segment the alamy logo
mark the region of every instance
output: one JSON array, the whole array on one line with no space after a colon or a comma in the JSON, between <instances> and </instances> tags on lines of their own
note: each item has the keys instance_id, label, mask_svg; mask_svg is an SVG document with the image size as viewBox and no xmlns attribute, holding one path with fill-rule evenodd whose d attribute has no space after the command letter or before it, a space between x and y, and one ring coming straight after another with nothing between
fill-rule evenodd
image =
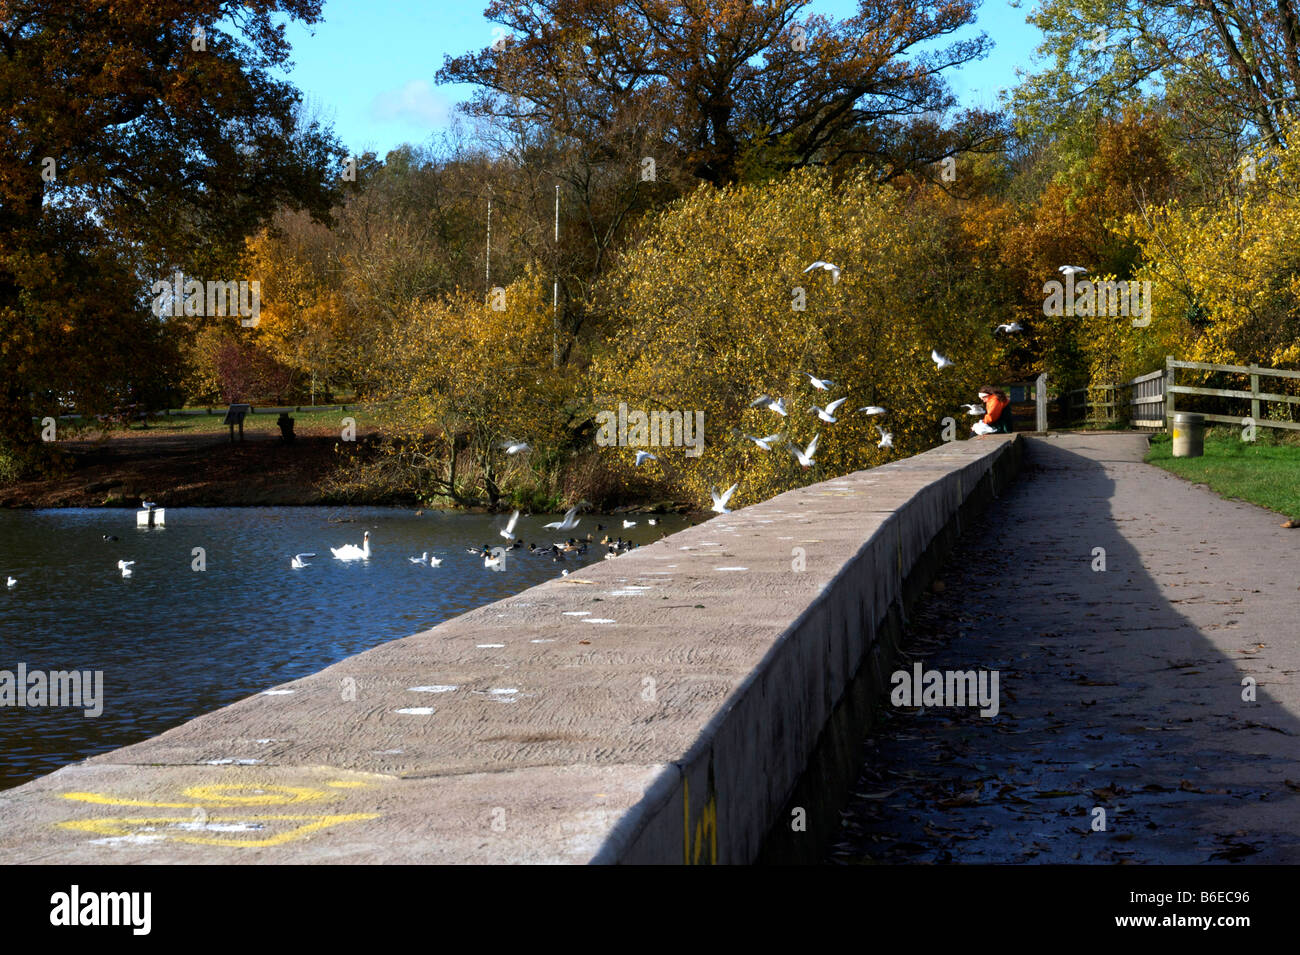
<instances>
[{"instance_id":1,"label":"alamy logo","mask_svg":"<svg viewBox=\"0 0 1300 955\"><path fill-rule=\"evenodd\" d=\"M167 314L172 317L193 316L219 317L241 315L241 326L256 327L260 320L260 281L203 282L196 279L185 279L180 271L173 274L172 282L163 279L152 284L151 291L155 297L151 310L160 318Z\"/></svg>"},{"instance_id":2,"label":"alamy logo","mask_svg":"<svg viewBox=\"0 0 1300 955\"><path fill-rule=\"evenodd\" d=\"M51 905L50 924L54 926L130 926L134 935L148 935L151 930L151 891L119 892L83 892L74 883L68 892L56 892L50 898Z\"/></svg>"},{"instance_id":3,"label":"alamy logo","mask_svg":"<svg viewBox=\"0 0 1300 955\"><path fill-rule=\"evenodd\" d=\"M1082 280L1076 284L1073 273L1066 273L1064 283L1054 279L1043 284L1043 291L1046 296L1043 306L1043 314L1050 317L1073 316L1088 316L1133 317L1133 327L1145 327L1151 323L1151 282L1105 281Z\"/></svg>"},{"instance_id":4,"label":"alamy logo","mask_svg":"<svg viewBox=\"0 0 1300 955\"><path fill-rule=\"evenodd\" d=\"M890 695L891 703L897 707L937 706L941 707L964 706L980 706L980 716L995 717L999 711L999 670L965 671L922 671L922 663L916 662L911 673L904 670L895 671L891 676L893 687Z\"/></svg>"},{"instance_id":5,"label":"alamy logo","mask_svg":"<svg viewBox=\"0 0 1300 955\"><path fill-rule=\"evenodd\" d=\"M599 446L650 447L690 447L685 453L687 457L698 457L702 452L704 440L704 411L653 411L649 413L639 410L628 411L626 403L620 401L617 411L601 411L596 414L595 419L600 428L595 441Z\"/></svg>"},{"instance_id":6,"label":"alamy logo","mask_svg":"<svg viewBox=\"0 0 1300 955\"><path fill-rule=\"evenodd\" d=\"M0 707L81 707L85 717L96 718L103 712L103 671L44 671L34 670L29 672L25 663L19 663L16 672L0 669Z\"/></svg>"}]
</instances>

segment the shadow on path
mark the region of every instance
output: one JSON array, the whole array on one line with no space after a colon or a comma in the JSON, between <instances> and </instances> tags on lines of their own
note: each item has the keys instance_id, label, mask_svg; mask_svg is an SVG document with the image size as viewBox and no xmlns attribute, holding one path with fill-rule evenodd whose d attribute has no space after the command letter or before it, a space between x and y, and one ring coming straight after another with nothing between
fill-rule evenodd
<instances>
[{"instance_id":1,"label":"shadow on path","mask_svg":"<svg viewBox=\"0 0 1300 955\"><path fill-rule=\"evenodd\" d=\"M864 743L864 769L828 862L1300 863L1300 696L1295 675L1300 668L1300 544L1265 510L1225 500L1140 461L1147 443L1143 435L1056 435L1028 440L1025 472L978 525L968 528L934 587L913 610L901 669L999 670L1000 713L987 719L974 708L890 709L880 731ZM1257 680L1255 702L1243 701L1244 677ZM1104 548L1105 571L1094 570L1094 548ZM1105 831L1093 831L1098 809L1105 810Z\"/></svg>"}]
</instances>

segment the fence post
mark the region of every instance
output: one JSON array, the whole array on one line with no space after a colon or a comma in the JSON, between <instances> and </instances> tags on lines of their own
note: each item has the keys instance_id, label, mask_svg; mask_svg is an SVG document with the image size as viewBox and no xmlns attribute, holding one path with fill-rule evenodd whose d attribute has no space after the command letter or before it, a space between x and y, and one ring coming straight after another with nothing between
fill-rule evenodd
<instances>
[{"instance_id":1,"label":"fence post","mask_svg":"<svg viewBox=\"0 0 1300 955\"><path fill-rule=\"evenodd\" d=\"M1252 421L1258 422L1260 414L1258 365L1251 363L1250 368L1251 414Z\"/></svg>"},{"instance_id":2,"label":"fence post","mask_svg":"<svg viewBox=\"0 0 1300 955\"><path fill-rule=\"evenodd\" d=\"M1047 424L1046 373L1042 373L1036 380L1036 426L1038 432L1045 433L1048 429Z\"/></svg>"},{"instance_id":3,"label":"fence post","mask_svg":"<svg viewBox=\"0 0 1300 955\"><path fill-rule=\"evenodd\" d=\"M1172 389L1175 383L1175 374L1176 370L1172 364L1174 360L1173 356L1166 356L1165 387L1165 427L1169 430L1175 409L1175 397Z\"/></svg>"}]
</instances>

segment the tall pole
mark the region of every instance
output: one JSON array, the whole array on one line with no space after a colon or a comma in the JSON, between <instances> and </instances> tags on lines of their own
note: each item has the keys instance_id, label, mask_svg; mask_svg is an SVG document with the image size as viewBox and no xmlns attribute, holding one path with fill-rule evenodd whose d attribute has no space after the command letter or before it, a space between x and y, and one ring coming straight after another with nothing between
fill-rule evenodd
<instances>
[{"instance_id":1,"label":"tall pole","mask_svg":"<svg viewBox=\"0 0 1300 955\"><path fill-rule=\"evenodd\" d=\"M553 282L553 344L552 365L553 369L559 369L559 353L558 330L559 326L558 311L558 254L560 187L558 182L555 187L554 247Z\"/></svg>"}]
</instances>

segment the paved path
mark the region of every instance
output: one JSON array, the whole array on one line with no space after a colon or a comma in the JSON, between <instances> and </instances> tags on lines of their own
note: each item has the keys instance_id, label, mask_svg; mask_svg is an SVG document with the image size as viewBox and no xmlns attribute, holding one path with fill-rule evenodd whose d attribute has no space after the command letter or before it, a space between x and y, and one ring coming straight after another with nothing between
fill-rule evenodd
<instances>
[{"instance_id":1,"label":"paved path","mask_svg":"<svg viewBox=\"0 0 1300 955\"><path fill-rule=\"evenodd\" d=\"M973 709L895 709L880 734L865 744L864 771L831 861L1300 863L1300 532L1281 529L1279 515L1219 497L1141 462L1147 440L1141 435L1058 435L1030 441L1027 471L979 527L969 529L935 589L914 612L912 655L928 669L999 670L1000 713L984 719ZM1257 702L1242 701L1244 677L1257 680ZM1097 547L1105 548L1106 571L1091 569ZM1098 807L1105 811L1105 831L1091 831Z\"/></svg>"}]
</instances>

